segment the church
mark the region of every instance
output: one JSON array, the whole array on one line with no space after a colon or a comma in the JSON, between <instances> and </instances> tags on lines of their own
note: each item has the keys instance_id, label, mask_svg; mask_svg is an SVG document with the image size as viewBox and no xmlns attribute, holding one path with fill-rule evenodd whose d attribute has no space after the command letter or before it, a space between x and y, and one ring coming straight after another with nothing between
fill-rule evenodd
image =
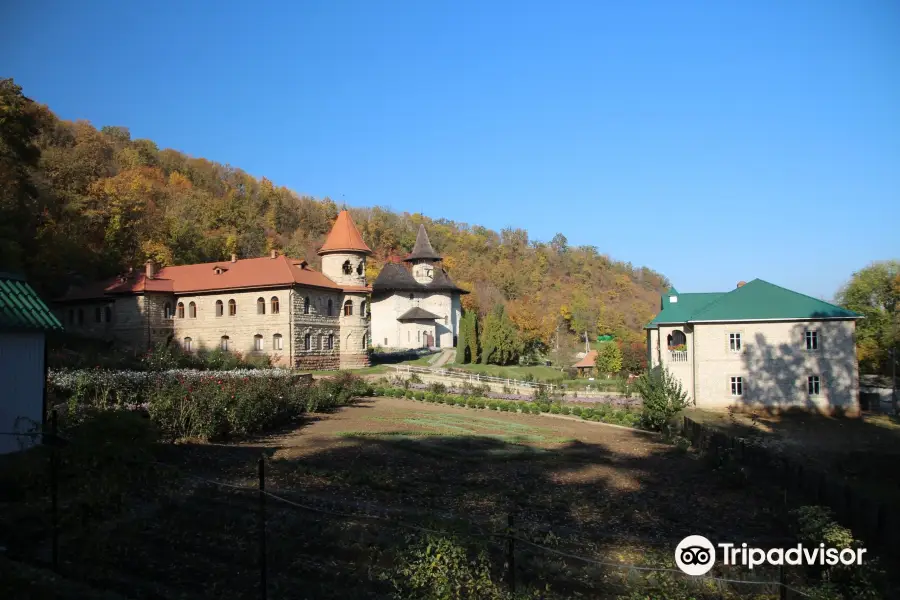
<instances>
[{"instance_id":1,"label":"church","mask_svg":"<svg viewBox=\"0 0 900 600\"><path fill-rule=\"evenodd\" d=\"M320 273L303 260L289 258L273 250L268 257L240 258L233 253L228 261L159 267L149 260L142 271L132 270L104 281L73 287L53 303L55 312L70 333L109 341L142 352L159 343L176 343L186 352L217 349L249 356L268 356L274 365L311 370L349 369L368 366L370 347L402 348L452 347L456 341L460 312L460 294L467 293L455 286L440 265L441 259L432 247L424 227L420 227L413 252L400 262L389 262L370 288L366 279L366 261L372 254L347 210L341 211L318 253L323 261Z\"/></svg>"},{"instance_id":2,"label":"church","mask_svg":"<svg viewBox=\"0 0 900 600\"><path fill-rule=\"evenodd\" d=\"M385 265L372 285L371 330L373 344L389 348L451 348L456 346L461 315L460 296L468 292L456 286L442 266L442 259L433 248L424 225L420 225L412 252L401 260L394 259Z\"/></svg>"}]
</instances>

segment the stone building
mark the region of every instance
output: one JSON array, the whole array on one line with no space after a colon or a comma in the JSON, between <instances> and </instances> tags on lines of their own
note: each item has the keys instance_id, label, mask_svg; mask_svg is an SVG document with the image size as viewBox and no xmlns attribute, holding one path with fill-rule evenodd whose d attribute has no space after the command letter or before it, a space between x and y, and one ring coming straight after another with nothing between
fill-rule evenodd
<instances>
[{"instance_id":1,"label":"stone building","mask_svg":"<svg viewBox=\"0 0 900 600\"><path fill-rule=\"evenodd\" d=\"M413 348L432 347L451 348L456 346L461 312L460 295L469 293L455 285L441 265L442 259L432 247L424 225L420 225L413 250L406 258L386 264L372 285L372 344L391 348Z\"/></svg>"},{"instance_id":2,"label":"stone building","mask_svg":"<svg viewBox=\"0 0 900 600\"><path fill-rule=\"evenodd\" d=\"M859 379L855 340L855 324L860 315L840 307L755 278L750 283L740 282L734 290L722 293L680 293L673 288L662 296L660 313L646 326L648 359L650 367L662 366L679 379L684 389L699 407L712 409L741 408L791 409L798 408L827 413L857 414L859 410Z\"/></svg>"},{"instance_id":3,"label":"stone building","mask_svg":"<svg viewBox=\"0 0 900 600\"><path fill-rule=\"evenodd\" d=\"M186 352L217 348L249 355L268 355L275 364L305 369L357 368L368 365L369 327L367 298L371 290L365 283L365 262L371 253L346 210L341 212L319 253L322 257L322 272L311 269L305 260L292 259L273 251L268 257L241 259L234 255L228 261L157 268L149 261L142 272L131 272L106 281L71 289L55 303L55 310L71 332L114 341L141 351L159 342L176 341Z\"/></svg>"}]
</instances>

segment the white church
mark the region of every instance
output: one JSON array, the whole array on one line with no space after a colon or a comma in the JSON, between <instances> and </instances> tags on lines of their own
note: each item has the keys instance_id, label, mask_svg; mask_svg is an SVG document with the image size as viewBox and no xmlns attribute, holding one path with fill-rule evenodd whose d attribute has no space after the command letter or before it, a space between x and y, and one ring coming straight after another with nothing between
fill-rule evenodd
<instances>
[{"instance_id":1,"label":"white church","mask_svg":"<svg viewBox=\"0 0 900 600\"><path fill-rule=\"evenodd\" d=\"M371 342L373 346L382 346L386 348L425 348L429 347L450 348L456 346L461 312L460 296L468 292L456 286L441 265L442 257L433 249L424 226L420 225L413 250L405 259L385 264L372 286L371 305Z\"/></svg>"}]
</instances>

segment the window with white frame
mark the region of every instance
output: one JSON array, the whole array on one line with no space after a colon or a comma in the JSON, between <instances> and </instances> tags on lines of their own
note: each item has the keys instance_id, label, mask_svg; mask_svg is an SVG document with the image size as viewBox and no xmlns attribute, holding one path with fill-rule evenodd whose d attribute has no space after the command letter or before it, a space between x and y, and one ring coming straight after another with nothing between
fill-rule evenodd
<instances>
[{"instance_id":1,"label":"window with white frame","mask_svg":"<svg viewBox=\"0 0 900 600\"><path fill-rule=\"evenodd\" d=\"M190 337L185 337L183 341L183 347L184 351L189 352L193 351L192 350L192 338Z\"/></svg>"},{"instance_id":2,"label":"window with white frame","mask_svg":"<svg viewBox=\"0 0 900 600\"><path fill-rule=\"evenodd\" d=\"M227 336L222 336L220 342L220 346L223 351L228 351L230 347L230 338Z\"/></svg>"},{"instance_id":3,"label":"window with white frame","mask_svg":"<svg viewBox=\"0 0 900 600\"><path fill-rule=\"evenodd\" d=\"M741 333L734 332L736 333L729 333L729 347L730 351L735 352L740 352L742 349L742 342Z\"/></svg>"},{"instance_id":4,"label":"window with white frame","mask_svg":"<svg viewBox=\"0 0 900 600\"><path fill-rule=\"evenodd\" d=\"M818 396L820 393L820 380L819 376L809 376L807 382L808 395L812 396Z\"/></svg>"},{"instance_id":5,"label":"window with white frame","mask_svg":"<svg viewBox=\"0 0 900 600\"><path fill-rule=\"evenodd\" d=\"M730 378L730 388L732 396L743 396L744 389L744 385L743 378L739 376L735 376Z\"/></svg>"},{"instance_id":6,"label":"window with white frame","mask_svg":"<svg viewBox=\"0 0 900 600\"><path fill-rule=\"evenodd\" d=\"M254 336L254 350L258 351L262 351L264 348L263 340L263 336L259 334Z\"/></svg>"},{"instance_id":7,"label":"window with white frame","mask_svg":"<svg viewBox=\"0 0 900 600\"><path fill-rule=\"evenodd\" d=\"M283 350L283 339L281 334L274 334L273 339L273 350Z\"/></svg>"},{"instance_id":8,"label":"window with white frame","mask_svg":"<svg viewBox=\"0 0 900 600\"><path fill-rule=\"evenodd\" d=\"M817 330L806 330L805 333L805 344L807 350L818 350L819 346L818 334Z\"/></svg>"}]
</instances>

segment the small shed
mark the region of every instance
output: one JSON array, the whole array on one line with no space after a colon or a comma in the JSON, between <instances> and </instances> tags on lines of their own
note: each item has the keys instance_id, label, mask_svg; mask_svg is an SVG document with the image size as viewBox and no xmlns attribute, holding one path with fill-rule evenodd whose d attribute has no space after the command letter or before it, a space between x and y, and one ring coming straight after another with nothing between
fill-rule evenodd
<instances>
[{"instance_id":1,"label":"small shed","mask_svg":"<svg viewBox=\"0 0 900 600\"><path fill-rule=\"evenodd\" d=\"M31 443L35 437L7 435L11 433L36 431L38 427L43 427L46 417L46 332L63 329L62 325L36 293L21 276L0 272L0 454L16 451L21 448L22 442Z\"/></svg>"},{"instance_id":2,"label":"small shed","mask_svg":"<svg viewBox=\"0 0 900 600\"><path fill-rule=\"evenodd\" d=\"M596 360L598 354L597 350L588 351L583 358L572 366L577 369L579 377L586 377L592 374L594 371Z\"/></svg>"}]
</instances>

